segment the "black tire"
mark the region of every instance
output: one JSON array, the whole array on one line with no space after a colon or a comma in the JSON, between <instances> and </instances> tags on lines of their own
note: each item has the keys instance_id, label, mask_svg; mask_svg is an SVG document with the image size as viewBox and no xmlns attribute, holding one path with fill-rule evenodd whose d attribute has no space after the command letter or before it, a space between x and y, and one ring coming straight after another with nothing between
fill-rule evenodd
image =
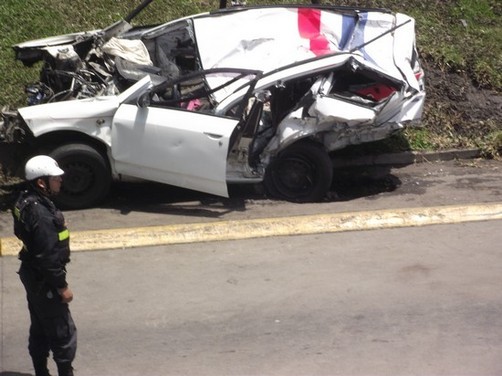
<instances>
[{"instance_id":1,"label":"black tire","mask_svg":"<svg viewBox=\"0 0 502 376\"><path fill-rule=\"evenodd\" d=\"M96 205L106 196L109 191L111 183L111 172L107 161L101 153L91 146L84 144L68 144L57 148L50 153L50 156L54 158L65 172L62 187L60 193L54 197L54 201L61 209L80 209L90 207Z\"/></svg>"},{"instance_id":2,"label":"black tire","mask_svg":"<svg viewBox=\"0 0 502 376\"><path fill-rule=\"evenodd\" d=\"M311 142L300 142L290 146L283 151L274 159L271 162L267 168L264 179L264 185L269 195L275 198L283 199L295 202L316 202L322 200L326 195L330 188L333 175L333 168L331 160L327 152L320 146Z\"/></svg>"}]
</instances>

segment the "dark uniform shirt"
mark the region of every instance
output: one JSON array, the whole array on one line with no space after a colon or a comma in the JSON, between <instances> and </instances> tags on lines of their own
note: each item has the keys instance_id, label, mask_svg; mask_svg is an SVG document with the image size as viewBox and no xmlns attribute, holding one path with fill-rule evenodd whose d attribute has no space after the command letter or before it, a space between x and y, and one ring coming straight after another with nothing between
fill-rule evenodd
<instances>
[{"instance_id":1,"label":"dark uniform shirt","mask_svg":"<svg viewBox=\"0 0 502 376\"><path fill-rule=\"evenodd\" d=\"M19 259L39 273L47 287L54 289L67 287L65 266L70 260L69 233L66 227L63 214L58 210L50 199L34 189L29 189L21 192L13 210L14 224L14 233L23 243L23 248L19 254Z\"/></svg>"}]
</instances>

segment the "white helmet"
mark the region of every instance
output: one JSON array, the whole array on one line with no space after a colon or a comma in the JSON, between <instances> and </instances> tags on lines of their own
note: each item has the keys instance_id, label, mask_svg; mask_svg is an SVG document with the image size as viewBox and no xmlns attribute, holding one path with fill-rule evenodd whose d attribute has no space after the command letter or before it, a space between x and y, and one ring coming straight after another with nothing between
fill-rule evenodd
<instances>
[{"instance_id":1,"label":"white helmet","mask_svg":"<svg viewBox=\"0 0 502 376\"><path fill-rule=\"evenodd\" d=\"M48 156L44 155L38 155L28 160L25 166L25 174L26 180L30 181L41 177L48 176L60 176L64 174L64 171L59 167L57 162L52 158Z\"/></svg>"}]
</instances>

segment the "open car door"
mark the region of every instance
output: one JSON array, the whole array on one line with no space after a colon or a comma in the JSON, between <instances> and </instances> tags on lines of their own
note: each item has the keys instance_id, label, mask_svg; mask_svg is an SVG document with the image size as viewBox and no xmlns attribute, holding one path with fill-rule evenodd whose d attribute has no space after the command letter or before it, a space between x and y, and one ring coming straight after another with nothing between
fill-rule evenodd
<instances>
[{"instance_id":1,"label":"open car door","mask_svg":"<svg viewBox=\"0 0 502 376\"><path fill-rule=\"evenodd\" d=\"M122 103L114 116L112 127L112 155L117 173L227 197L226 171L230 137L241 121L242 111L238 111L230 116L215 115L212 111L212 95L215 91L238 83L244 79L248 84L255 81L249 78L249 72L233 71L225 73L227 77L231 76L226 82L215 89L208 89L206 81L207 72L199 72L187 77L159 85L150 93L145 94L142 98L148 95L148 100L140 106L135 103ZM222 69L212 70L211 74L221 74ZM246 103L248 95L242 99Z\"/></svg>"}]
</instances>

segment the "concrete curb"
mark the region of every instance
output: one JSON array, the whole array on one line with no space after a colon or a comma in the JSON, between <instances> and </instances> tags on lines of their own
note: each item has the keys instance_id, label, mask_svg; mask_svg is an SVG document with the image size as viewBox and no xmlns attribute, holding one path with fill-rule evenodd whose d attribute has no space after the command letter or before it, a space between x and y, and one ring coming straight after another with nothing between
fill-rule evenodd
<instances>
[{"instance_id":1,"label":"concrete curb","mask_svg":"<svg viewBox=\"0 0 502 376\"><path fill-rule=\"evenodd\" d=\"M388 153L384 154L368 155L357 157L338 157L333 159L333 163L335 168L343 167L381 165L403 165L417 163L440 161L446 161L460 159L472 159L481 157L482 153L480 149L465 149L460 150L456 149L441 151L433 152L423 152L409 151L398 153Z\"/></svg>"},{"instance_id":2,"label":"concrete curb","mask_svg":"<svg viewBox=\"0 0 502 376\"><path fill-rule=\"evenodd\" d=\"M458 205L422 208L407 208L358 212L351 212L272 218L226 221L132 228L75 232L71 234L72 251L108 250L155 246L216 241L238 240L267 237L301 235L407 227L494 220L502 220L502 201L476 205ZM0 256L15 256L22 245L16 237L0 239Z\"/></svg>"}]
</instances>

